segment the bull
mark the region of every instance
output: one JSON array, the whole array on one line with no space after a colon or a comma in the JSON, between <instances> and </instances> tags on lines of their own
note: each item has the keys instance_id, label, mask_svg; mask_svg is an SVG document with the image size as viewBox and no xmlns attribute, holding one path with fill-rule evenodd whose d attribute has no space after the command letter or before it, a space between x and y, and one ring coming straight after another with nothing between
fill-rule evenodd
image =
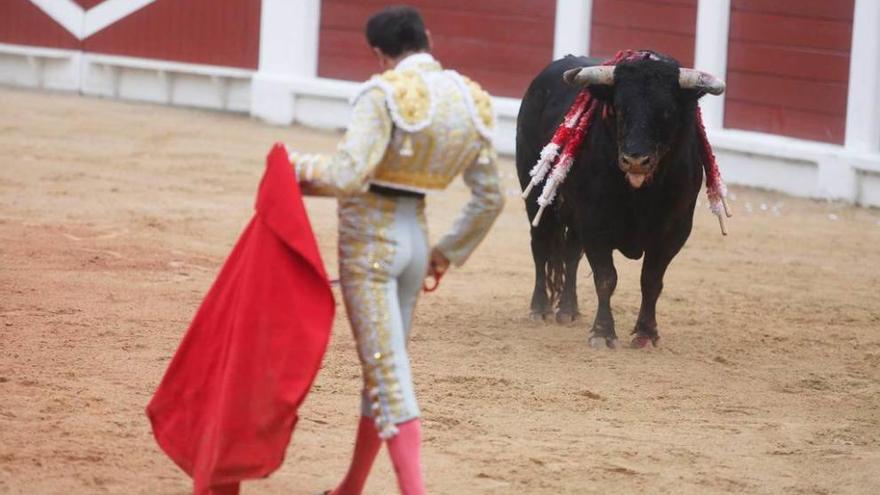
<instances>
[{"instance_id":1,"label":"bull","mask_svg":"<svg viewBox=\"0 0 880 495\"><path fill-rule=\"evenodd\" d=\"M618 280L612 254L615 249L631 260L644 257L641 270L641 305L631 344L635 347L656 346L659 336L656 318L656 307L666 270L691 233L695 206L703 177L703 169L711 155L698 114L698 100L707 93L722 94L725 83L707 74L681 67L675 59L655 52L638 52L644 55L603 67L597 60L571 56L553 62L533 79L521 103L517 121L516 158L519 182L526 191L526 208L531 227L531 248L535 269L535 283L531 301L531 318L542 321L555 316L556 321L567 324L579 318L576 279L580 259L585 253L593 275L598 304L587 342L593 347L618 347L618 340L610 302ZM587 88L596 105L594 115L555 200L544 213L536 201L541 188L531 189L533 167L583 87Z\"/></svg>"}]
</instances>

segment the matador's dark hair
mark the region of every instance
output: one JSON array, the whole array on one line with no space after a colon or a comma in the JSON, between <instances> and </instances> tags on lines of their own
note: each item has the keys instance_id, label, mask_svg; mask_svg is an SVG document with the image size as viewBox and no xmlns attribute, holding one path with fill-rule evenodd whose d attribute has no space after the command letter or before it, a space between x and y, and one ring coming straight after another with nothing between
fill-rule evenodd
<instances>
[{"instance_id":1,"label":"matador's dark hair","mask_svg":"<svg viewBox=\"0 0 880 495\"><path fill-rule=\"evenodd\" d=\"M367 23L365 32L368 43L372 47L378 48L385 54L391 57L397 57L406 52L429 50L429 44L425 26L420 13L413 7L400 5L387 7L370 17Z\"/></svg>"}]
</instances>

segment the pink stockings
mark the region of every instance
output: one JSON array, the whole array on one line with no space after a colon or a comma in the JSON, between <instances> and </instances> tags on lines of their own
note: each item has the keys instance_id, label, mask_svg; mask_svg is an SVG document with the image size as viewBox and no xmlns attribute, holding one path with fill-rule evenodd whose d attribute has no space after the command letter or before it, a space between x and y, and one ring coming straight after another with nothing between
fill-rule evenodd
<instances>
[{"instance_id":1,"label":"pink stockings","mask_svg":"<svg viewBox=\"0 0 880 495\"><path fill-rule=\"evenodd\" d=\"M401 494L406 495L424 495L425 491L422 476L420 457L420 451L421 435L420 420L417 418L396 426L398 426L399 433L388 441L388 448L396 474Z\"/></svg>"},{"instance_id":2,"label":"pink stockings","mask_svg":"<svg viewBox=\"0 0 880 495\"><path fill-rule=\"evenodd\" d=\"M422 478L420 459L420 445L421 435L420 422L418 418L397 425L398 433L387 442L389 452L396 474L401 495L424 495L425 491ZM344 479L330 495L361 495L372 465L381 447L382 443L373 419L363 416L360 420L353 456L349 470Z\"/></svg>"}]
</instances>

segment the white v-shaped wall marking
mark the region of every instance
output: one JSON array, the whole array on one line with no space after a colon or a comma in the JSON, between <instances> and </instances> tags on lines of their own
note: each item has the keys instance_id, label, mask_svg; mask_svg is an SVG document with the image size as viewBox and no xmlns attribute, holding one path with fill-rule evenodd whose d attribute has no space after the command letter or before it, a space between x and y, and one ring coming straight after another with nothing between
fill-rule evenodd
<instances>
[{"instance_id":1,"label":"white v-shaped wall marking","mask_svg":"<svg viewBox=\"0 0 880 495\"><path fill-rule=\"evenodd\" d=\"M82 40L111 25L157 0L106 0L102 3L91 8L86 11L72 0L29 0L36 6L78 39Z\"/></svg>"}]
</instances>

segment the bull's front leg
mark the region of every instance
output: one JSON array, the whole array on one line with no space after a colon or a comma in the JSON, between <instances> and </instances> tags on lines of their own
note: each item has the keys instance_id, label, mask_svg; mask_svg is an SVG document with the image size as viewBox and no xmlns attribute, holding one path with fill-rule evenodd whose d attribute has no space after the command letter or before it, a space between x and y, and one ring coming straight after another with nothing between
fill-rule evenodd
<instances>
[{"instance_id":1,"label":"bull's front leg","mask_svg":"<svg viewBox=\"0 0 880 495\"><path fill-rule=\"evenodd\" d=\"M650 344L656 346L659 336L656 318L656 305L663 288L663 280L667 269L672 260L684 244L691 230L691 223L687 222L675 229L671 229L672 234L655 245L646 250L640 278L642 298L639 314L633 333L634 337L631 344L636 348L642 348Z\"/></svg>"},{"instance_id":2,"label":"bull's front leg","mask_svg":"<svg viewBox=\"0 0 880 495\"><path fill-rule=\"evenodd\" d=\"M633 333L632 348L642 348L650 344L655 346L659 338L656 319L656 304L663 287L663 278L671 258L661 256L656 253L645 253L640 280L642 297L641 305L638 318Z\"/></svg>"},{"instance_id":3,"label":"bull's front leg","mask_svg":"<svg viewBox=\"0 0 880 495\"><path fill-rule=\"evenodd\" d=\"M594 322L588 338L591 347L600 348L616 348L618 343L610 302L617 283L617 272L613 262L612 249L608 248L594 248L586 247L587 257L592 269L598 302L597 310Z\"/></svg>"}]
</instances>

